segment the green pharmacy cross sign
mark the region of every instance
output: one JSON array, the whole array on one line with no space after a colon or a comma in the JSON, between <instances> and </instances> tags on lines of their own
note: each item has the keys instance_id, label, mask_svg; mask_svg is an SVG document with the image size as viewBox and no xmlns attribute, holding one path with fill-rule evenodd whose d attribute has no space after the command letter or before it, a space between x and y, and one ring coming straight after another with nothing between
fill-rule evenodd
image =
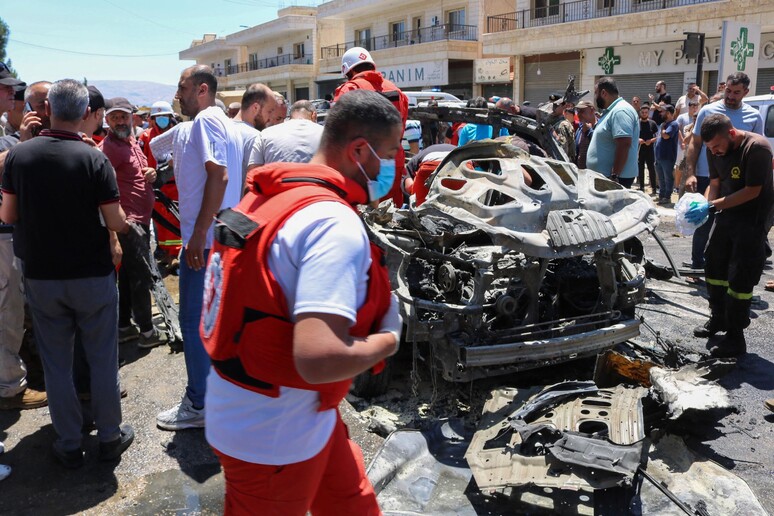
<instances>
[{"instance_id":1,"label":"green pharmacy cross sign","mask_svg":"<svg viewBox=\"0 0 774 516\"><path fill-rule=\"evenodd\" d=\"M731 50L731 55L737 66L737 71L744 71L746 67L746 61L748 57L752 57L754 54L755 44L748 42L748 29L744 27L740 29L739 38L731 42L730 46Z\"/></svg>"},{"instance_id":2,"label":"green pharmacy cross sign","mask_svg":"<svg viewBox=\"0 0 774 516\"><path fill-rule=\"evenodd\" d=\"M614 73L614 66L620 64L621 60L620 56L614 55L614 51L613 47L607 47L603 55L598 59L598 63L606 75L610 75Z\"/></svg>"}]
</instances>

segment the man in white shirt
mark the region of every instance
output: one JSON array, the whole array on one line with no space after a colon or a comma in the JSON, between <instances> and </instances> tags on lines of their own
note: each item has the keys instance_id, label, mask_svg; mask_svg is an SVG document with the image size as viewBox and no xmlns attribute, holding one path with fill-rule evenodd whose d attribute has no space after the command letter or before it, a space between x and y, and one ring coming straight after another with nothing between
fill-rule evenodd
<instances>
[{"instance_id":1,"label":"man in white shirt","mask_svg":"<svg viewBox=\"0 0 774 516\"><path fill-rule=\"evenodd\" d=\"M213 243L213 218L219 210L239 203L241 188L240 174L243 156L243 140L232 121L215 103L217 80L211 69L204 65L195 65L184 70L181 75L176 96L183 114L193 118L187 143L174 158L179 198L179 208L183 249L180 256L180 324L184 342L184 350L188 380L185 394L180 404L157 415L157 424L162 429L175 430L204 427L204 398L210 363L199 334L206 260Z\"/></svg>"},{"instance_id":2,"label":"man in white shirt","mask_svg":"<svg viewBox=\"0 0 774 516\"><path fill-rule=\"evenodd\" d=\"M260 83L254 83L248 87L243 95L239 112L234 116L233 120L238 131L243 135L244 151L242 167L242 184L243 186L249 166L249 161L253 147L261 143L261 132L267 128L281 106L273 92L267 85Z\"/></svg>"},{"instance_id":3,"label":"man in white shirt","mask_svg":"<svg viewBox=\"0 0 774 516\"><path fill-rule=\"evenodd\" d=\"M250 154L248 169L252 169L264 164L278 162L288 162L307 163L317 151L323 131L323 127L316 123L317 115L315 108L308 100L301 100L292 104L290 112L290 120L282 124L269 127L262 131L260 139L255 141Z\"/></svg>"}]
</instances>

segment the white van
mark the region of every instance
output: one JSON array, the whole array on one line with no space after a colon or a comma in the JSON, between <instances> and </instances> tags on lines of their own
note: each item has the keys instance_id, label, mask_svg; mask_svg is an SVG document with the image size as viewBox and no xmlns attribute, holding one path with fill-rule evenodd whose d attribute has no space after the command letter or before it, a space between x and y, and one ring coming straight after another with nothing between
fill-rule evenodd
<instances>
[{"instance_id":1,"label":"white van","mask_svg":"<svg viewBox=\"0 0 774 516\"><path fill-rule=\"evenodd\" d=\"M763 133L764 135L772 146L774 149L774 90L771 94L754 96L744 98L744 102L759 109L761 115L763 120Z\"/></svg>"},{"instance_id":2,"label":"white van","mask_svg":"<svg viewBox=\"0 0 774 516\"><path fill-rule=\"evenodd\" d=\"M428 101L433 100L437 101L439 105L458 107L465 107L466 102L449 93L434 91L402 91L409 98L409 107L416 107L421 104L425 105Z\"/></svg>"}]
</instances>

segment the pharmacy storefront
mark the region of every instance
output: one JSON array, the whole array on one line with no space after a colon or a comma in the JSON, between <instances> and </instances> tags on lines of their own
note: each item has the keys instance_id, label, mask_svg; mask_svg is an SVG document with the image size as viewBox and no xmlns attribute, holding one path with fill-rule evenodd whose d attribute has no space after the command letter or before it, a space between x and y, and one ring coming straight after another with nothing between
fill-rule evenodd
<instances>
[{"instance_id":1,"label":"pharmacy storefront","mask_svg":"<svg viewBox=\"0 0 774 516\"><path fill-rule=\"evenodd\" d=\"M688 83L695 81L697 71L696 60L686 58L683 52L683 40L646 45L632 45L612 46L586 50L583 66L584 84L593 84L600 77L607 75L614 77L617 83L620 95L629 101L635 95L647 100L649 94L655 94L655 83L661 79L667 83L667 92L671 94L673 103L684 93ZM760 57L757 64L758 68L757 86L749 95L769 93L774 83L774 33L763 33L760 40ZM721 46L721 38L706 38L704 52L702 89L711 96L717 88Z\"/></svg>"}]
</instances>

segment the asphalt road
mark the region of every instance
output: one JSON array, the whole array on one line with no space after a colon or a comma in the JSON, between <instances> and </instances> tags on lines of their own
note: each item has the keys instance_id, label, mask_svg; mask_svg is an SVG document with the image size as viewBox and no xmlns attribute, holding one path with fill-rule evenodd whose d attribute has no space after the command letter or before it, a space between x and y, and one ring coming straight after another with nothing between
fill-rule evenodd
<instances>
[{"instance_id":1,"label":"asphalt road","mask_svg":"<svg viewBox=\"0 0 774 516\"><path fill-rule=\"evenodd\" d=\"M136 440L118 463L101 463L96 460L97 439L94 433L84 440L88 464L78 471L63 470L49 454L54 435L47 409L0 412L0 435L7 449L0 462L12 466L13 474L1 483L0 514L216 514L222 511L223 478L217 460L205 442L203 431L165 432L155 427L155 414L177 403L185 386L185 368L182 354L173 354L165 347L141 351L131 343L120 346L127 364L121 368L122 383L129 391L123 402L124 419L135 427ZM769 265L755 294L761 296L753 310L755 318L747 334L749 354L739 360L737 367L719 382L729 390L738 412L725 416L718 424L696 427L688 439L692 448L744 478L767 510L774 515L774 414L766 412L762 401L774 395L774 347L771 336L774 294L762 290L763 281L774 278ZM419 426L443 416L467 416L472 423L480 412L483 395L495 386L512 383L522 385L558 377L589 376L589 361L550 371L454 386L436 380L425 370L416 383L409 377L410 362L395 376L389 394L372 403L355 400L341 403L353 438L362 445L368 461L380 446L382 438L366 429L374 413L377 419L391 418L397 426ZM638 308L639 315L662 336L698 353L705 352L705 341L693 337L692 328L705 320L708 314L704 287L675 279L668 281L648 281L649 301ZM689 256L690 239L676 236L666 210L661 210L665 216L658 230L678 263ZM652 237L646 241L647 253L661 263L666 260ZM642 338L653 338L645 331Z\"/></svg>"}]
</instances>

